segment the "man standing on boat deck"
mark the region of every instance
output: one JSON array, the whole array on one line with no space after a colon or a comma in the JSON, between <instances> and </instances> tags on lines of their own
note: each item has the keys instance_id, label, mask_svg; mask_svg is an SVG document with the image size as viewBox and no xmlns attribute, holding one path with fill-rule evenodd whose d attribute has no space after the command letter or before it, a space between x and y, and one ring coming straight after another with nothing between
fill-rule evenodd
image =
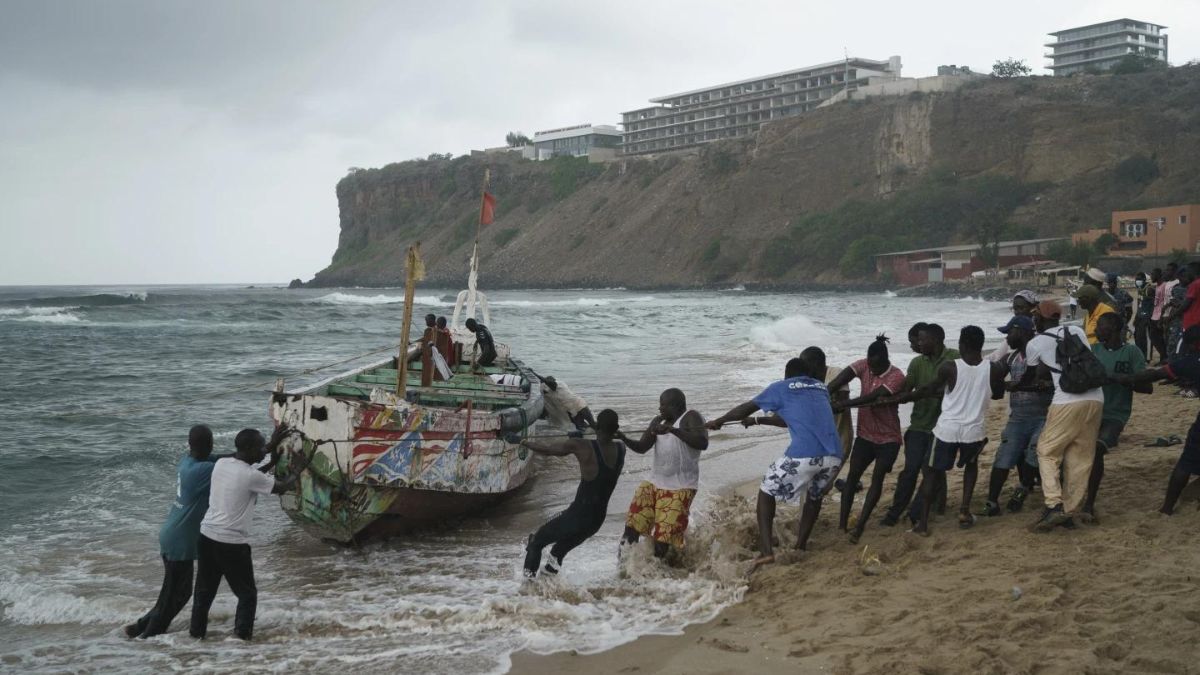
<instances>
[{"instance_id":1,"label":"man standing on boat deck","mask_svg":"<svg viewBox=\"0 0 1200 675\"><path fill-rule=\"evenodd\" d=\"M189 633L196 638L206 638L209 611L223 576L238 599L235 620L235 635L245 641L252 638L257 601L257 589L254 581L249 532L254 507L260 494L283 494L296 483L312 456L300 461L288 479L278 481L268 474L278 460L278 445L291 431L286 425L279 425L268 442L256 429L243 429L235 438L236 454L232 457L220 459L215 465L212 473L209 509L200 526L198 549L198 568ZM271 461L262 463L268 452Z\"/></svg>"},{"instance_id":2,"label":"man standing on boat deck","mask_svg":"<svg viewBox=\"0 0 1200 675\"><path fill-rule=\"evenodd\" d=\"M609 501L623 467L626 451L625 445L613 437L620 432L618 417L614 411L607 409L601 411L595 424L596 439L591 441L571 438L553 442L540 442L529 439L521 441L522 445L537 453L552 456L575 455L580 467L581 479L575 498L567 509L529 536L524 565L524 575L529 578L536 577L545 546L553 544L544 571L549 574L557 574L561 568L565 555L595 534L604 522Z\"/></svg>"},{"instance_id":3,"label":"man standing on boat deck","mask_svg":"<svg viewBox=\"0 0 1200 675\"><path fill-rule=\"evenodd\" d=\"M688 410L684 393L676 388L669 388L660 395L660 414L653 419L639 440L634 441L621 432L615 436L631 450L642 455L653 449L653 467L649 481L643 481L636 490L629 508L622 544L636 544L642 535L652 536L654 543L654 555L663 558L672 547L683 547L691 504L698 488L700 453L708 447L708 436L703 417L696 410Z\"/></svg>"},{"instance_id":4,"label":"man standing on boat deck","mask_svg":"<svg viewBox=\"0 0 1200 675\"><path fill-rule=\"evenodd\" d=\"M827 369L824 352L816 347L809 347L785 365L784 379L771 384L753 399L737 406L707 424L708 428L715 430L730 422L745 420L757 410L777 413L774 417L756 418L755 422L788 427L790 442L783 456L771 464L761 483L757 499L760 557L753 563L756 567L774 562L773 543L773 524L778 499L794 504L804 495L804 505L798 528L796 549L805 550L824 497L831 487L843 461L841 445L836 428L827 385L822 381Z\"/></svg>"},{"instance_id":5,"label":"man standing on boat deck","mask_svg":"<svg viewBox=\"0 0 1200 675\"><path fill-rule=\"evenodd\" d=\"M476 345L479 351L479 356L476 364L484 367L493 365L497 357L497 353L493 337L489 330L485 325L470 318L465 321L465 327L476 335Z\"/></svg>"},{"instance_id":6,"label":"man standing on boat deck","mask_svg":"<svg viewBox=\"0 0 1200 675\"><path fill-rule=\"evenodd\" d=\"M210 481L215 461L229 456L212 456L213 434L207 425L194 425L188 432L189 453L177 465L176 498L159 532L160 552L165 570L161 591L155 605L147 614L123 629L128 637L145 638L165 633L173 619L191 599L198 539L200 534L200 524L208 508Z\"/></svg>"}]
</instances>

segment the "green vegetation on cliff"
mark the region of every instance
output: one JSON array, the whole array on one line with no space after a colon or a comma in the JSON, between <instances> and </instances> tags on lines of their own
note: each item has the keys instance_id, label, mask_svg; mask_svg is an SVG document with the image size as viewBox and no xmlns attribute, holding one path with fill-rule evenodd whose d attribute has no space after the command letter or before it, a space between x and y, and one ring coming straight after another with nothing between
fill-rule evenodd
<instances>
[{"instance_id":1,"label":"green vegetation on cliff","mask_svg":"<svg viewBox=\"0 0 1200 675\"><path fill-rule=\"evenodd\" d=\"M1200 174L1193 170L1195 148L1200 146L1200 67L1183 67L1125 75L1065 78L1023 77L978 81L951 93L871 99L822 108L800 117L772 122L753 138L709 144L690 154L593 164L572 157L534 163L508 153L451 158L445 155L352 172L337 184L341 234L331 265L314 278L317 285L395 285L403 279L403 253L409 243L421 241L431 282L457 286L465 276L469 244L474 237L484 170L491 169L491 191L498 197L497 222L482 234L483 282L486 286L693 286L728 283L787 285L869 280L874 275L873 254L889 250L1065 234L1107 224L1111 210L1200 200Z\"/></svg>"}]
</instances>

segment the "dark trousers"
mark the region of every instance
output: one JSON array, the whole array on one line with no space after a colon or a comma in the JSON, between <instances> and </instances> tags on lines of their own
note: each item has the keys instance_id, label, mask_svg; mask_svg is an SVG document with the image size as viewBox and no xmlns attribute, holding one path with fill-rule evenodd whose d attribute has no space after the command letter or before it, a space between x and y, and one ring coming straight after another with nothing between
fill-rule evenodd
<instances>
[{"instance_id":1,"label":"dark trousers","mask_svg":"<svg viewBox=\"0 0 1200 675\"><path fill-rule=\"evenodd\" d=\"M909 511L910 519L916 519L920 512L921 497L913 498L923 466L927 465L932 451L934 439L932 432L909 430L904 434L904 449L905 461L903 469L898 477L893 500L886 514L893 520L899 520L906 507L910 507ZM943 476L938 484L934 486L935 505L938 501L944 501L946 492L945 480Z\"/></svg>"},{"instance_id":2,"label":"dark trousers","mask_svg":"<svg viewBox=\"0 0 1200 675\"><path fill-rule=\"evenodd\" d=\"M198 546L198 566L190 627L191 637L202 638L206 636L209 610L215 598L221 579L225 578L231 590L238 598L235 619L235 634L246 641L252 637L257 601L257 592L253 574L251 547L247 544L231 544L215 541L200 534Z\"/></svg>"},{"instance_id":3,"label":"dark trousers","mask_svg":"<svg viewBox=\"0 0 1200 675\"><path fill-rule=\"evenodd\" d=\"M170 624L191 598L194 573L194 564L192 560L172 561L163 556L164 576L160 592L154 607L134 624L133 634L139 637L149 637L165 633Z\"/></svg>"},{"instance_id":4,"label":"dark trousers","mask_svg":"<svg viewBox=\"0 0 1200 675\"><path fill-rule=\"evenodd\" d=\"M1134 321L1134 341L1135 345L1143 354L1148 362L1150 358L1150 348L1149 333L1151 328L1149 317L1137 316Z\"/></svg>"},{"instance_id":5,"label":"dark trousers","mask_svg":"<svg viewBox=\"0 0 1200 675\"><path fill-rule=\"evenodd\" d=\"M598 519L572 507L545 523L535 534L527 546L524 568L527 572L536 573L540 565L543 548L553 543L550 553L560 563L567 553L580 545L598 531L603 523L603 511Z\"/></svg>"}]
</instances>

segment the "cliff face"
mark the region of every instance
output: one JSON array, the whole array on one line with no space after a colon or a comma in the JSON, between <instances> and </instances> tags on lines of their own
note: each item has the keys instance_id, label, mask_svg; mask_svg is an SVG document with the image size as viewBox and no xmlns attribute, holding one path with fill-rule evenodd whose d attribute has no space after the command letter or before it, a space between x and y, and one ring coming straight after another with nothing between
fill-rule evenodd
<instances>
[{"instance_id":1,"label":"cliff face","mask_svg":"<svg viewBox=\"0 0 1200 675\"><path fill-rule=\"evenodd\" d=\"M829 106L799 118L770 123L755 138L707 145L697 155L592 165L565 157L542 163L502 157L419 160L353 172L338 183L341 236L332 264L313 278L315 286L402 284L405 247L420 240L430 283L457 286L465 279L485 167L492 170L491 190L499 200L496 222L481 232L482 280L486 287L618 286L643 287L839 282L869 269L869 254L896 246L915 247L978 240L984 220L1002 227L1006 236L1053 236L1107 225L1112 209L1200 201L1200 179L1193 165L1200 145L1200 68L1187 67L1135 75L981 81L951 93L868 100Z\"/></svg>"}]
</instances>

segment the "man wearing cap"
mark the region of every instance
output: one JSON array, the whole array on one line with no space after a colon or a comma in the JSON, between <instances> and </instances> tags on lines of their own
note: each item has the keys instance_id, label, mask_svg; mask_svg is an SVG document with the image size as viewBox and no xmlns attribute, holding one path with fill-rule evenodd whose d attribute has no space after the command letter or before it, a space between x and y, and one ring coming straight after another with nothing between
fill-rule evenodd
<instances>
[{"instance_id":1,"label":"man wearing cap","mask_svg":"<svg viewBox=\"0 0 1200 675\"><path fill-rule=\"evenodd\" d=\"M1093 352L1114 382L1103 386L1104 403L1086 499L1080 514L1080 521L1087 523L1096 523L1095 500L1104 472L1104 458L1107 452L1117 447L1120 436L1131 415L1134 391L1141 393L1152 393L1152 384L1140 383L1134 387L1117 383L1116 378L1123 375L1135 375L1145 370L1145 359L1142 351L1134 345L1125 342L1122 318L1114 312L1101 317L1097 323L1097 332L1100 342L1093 346Z\"/></svg>"},{"instance_id":2,"label":"man wearing cap","mask_svg":"<svg viewBox=\"0 0 1200 675\"><path fill-rule=\"evenodd\" d=\"M1036 294L1030 290L1020 290L1012 297L1012 310L1014 317L1019 316L1031 317L1038 302ZM1012 352L1009 343L1005 341L987 356L987 360L994 362L1004 362ZM1029 325L1032 331L1032 319ZM1000 332L1006 332L1002 327Z\"/></svg>"},{"instance_id":3,"label":"man wearing cap","mask_svg":"<svg viewBox=\"0 0 1200 675\"><path fill-rule=\"evenodd\" d=\"M1144 370L1140 373L1132 375L1118 375L1113 378L1115 382L1128 386L1135 387L1140 384L1166 379L1184 379L1200 381L1200 326L1194 326L1183 333L1180 352L1163 367ZM1187 485L1191 476L1200 474L1200 415L1199 413L1190 428L1180 456L1170 476L1164 502L1159 512L1171 516L1183 490Z\"/></svg>"},{"instance_id":4,"label":"man wearing cap","mask_svg":"<svg viewBox=\"0 0 1200 675\"><path fill-rule=\"evenodd\" d=\"M1087 313L1084 323L1084 328L1088 343L1094 346L1098 341L1095 332L1095 327L1099 317L1105 314L1114 312L1114 308L1103 302L1101 298L1101 291L1093 285L1082 285L1076 294L1079 304Z\"/></svg>"},{"instance_id":5,"label":"man wearing cap","mask_svg":"<svg viewBox=\"0 0 1200 675\"><path fill-rule=\"evenodd\" d=\"M982 516L998 516L1002 513L999 503L1000 494L1012 469L1017 468L1019 483L1006 506L1011 513L1020 511L1033 487L1038 465L1036 452L1037 440L1044 424L1053 395L1053 385L1049 379L1033 381L1023 387L1019 386L1027 369L1025 350L1028 342L1035 334L1034 319L1024 315L1014 315L1006 325L997 329L1005 335L1005 343L1009 348L1009 356L1000 363L1010 376L1009 418L1001 434L1001 441L993 460L985 509Z\"/></svg>"},{"instance_id":6,"label":"man wearing cap","mask_svg":"<svg viewBox=\"0 0 1200 675\"><path fill-rule=\"evenodd\" d=\"M1105 284L1110 275L1095 267L1091 267L1087 272L1082 282L1082 286L1094 286L1101 292L1100 301L1115 309L1119 304L1105 289Z\"/></svg>"},{"instance_id":7,"label":"man wearing cap","mask_svg":"<svg viewBox=\"0 0 1200 675\"><path fill-rule=\"evenodd\" d=\"M1084 330L1076 326L1059 326L1062 308L1057 302L1047 300L1039 303L1034 319L1040 333L1027 343L1025 350L1027 369L1018 386L1028 386L1037 378L1045 379L1048 374L1054 385L1054 394L1037 445L1037 453L1045 506L1043 512L1030 529L1036 532L1046 532L1059 525L1068 526L1074 524L1070 516L1082 507L1086 494L1105 397L1100 386L1081 393L1064 392L1059 384L1061 368L1057 355L1059 341L1071 334L1086 340ZM1060 484L1059 469L1063 469L1065 484Z\"/></svg>"}]
</instances>

